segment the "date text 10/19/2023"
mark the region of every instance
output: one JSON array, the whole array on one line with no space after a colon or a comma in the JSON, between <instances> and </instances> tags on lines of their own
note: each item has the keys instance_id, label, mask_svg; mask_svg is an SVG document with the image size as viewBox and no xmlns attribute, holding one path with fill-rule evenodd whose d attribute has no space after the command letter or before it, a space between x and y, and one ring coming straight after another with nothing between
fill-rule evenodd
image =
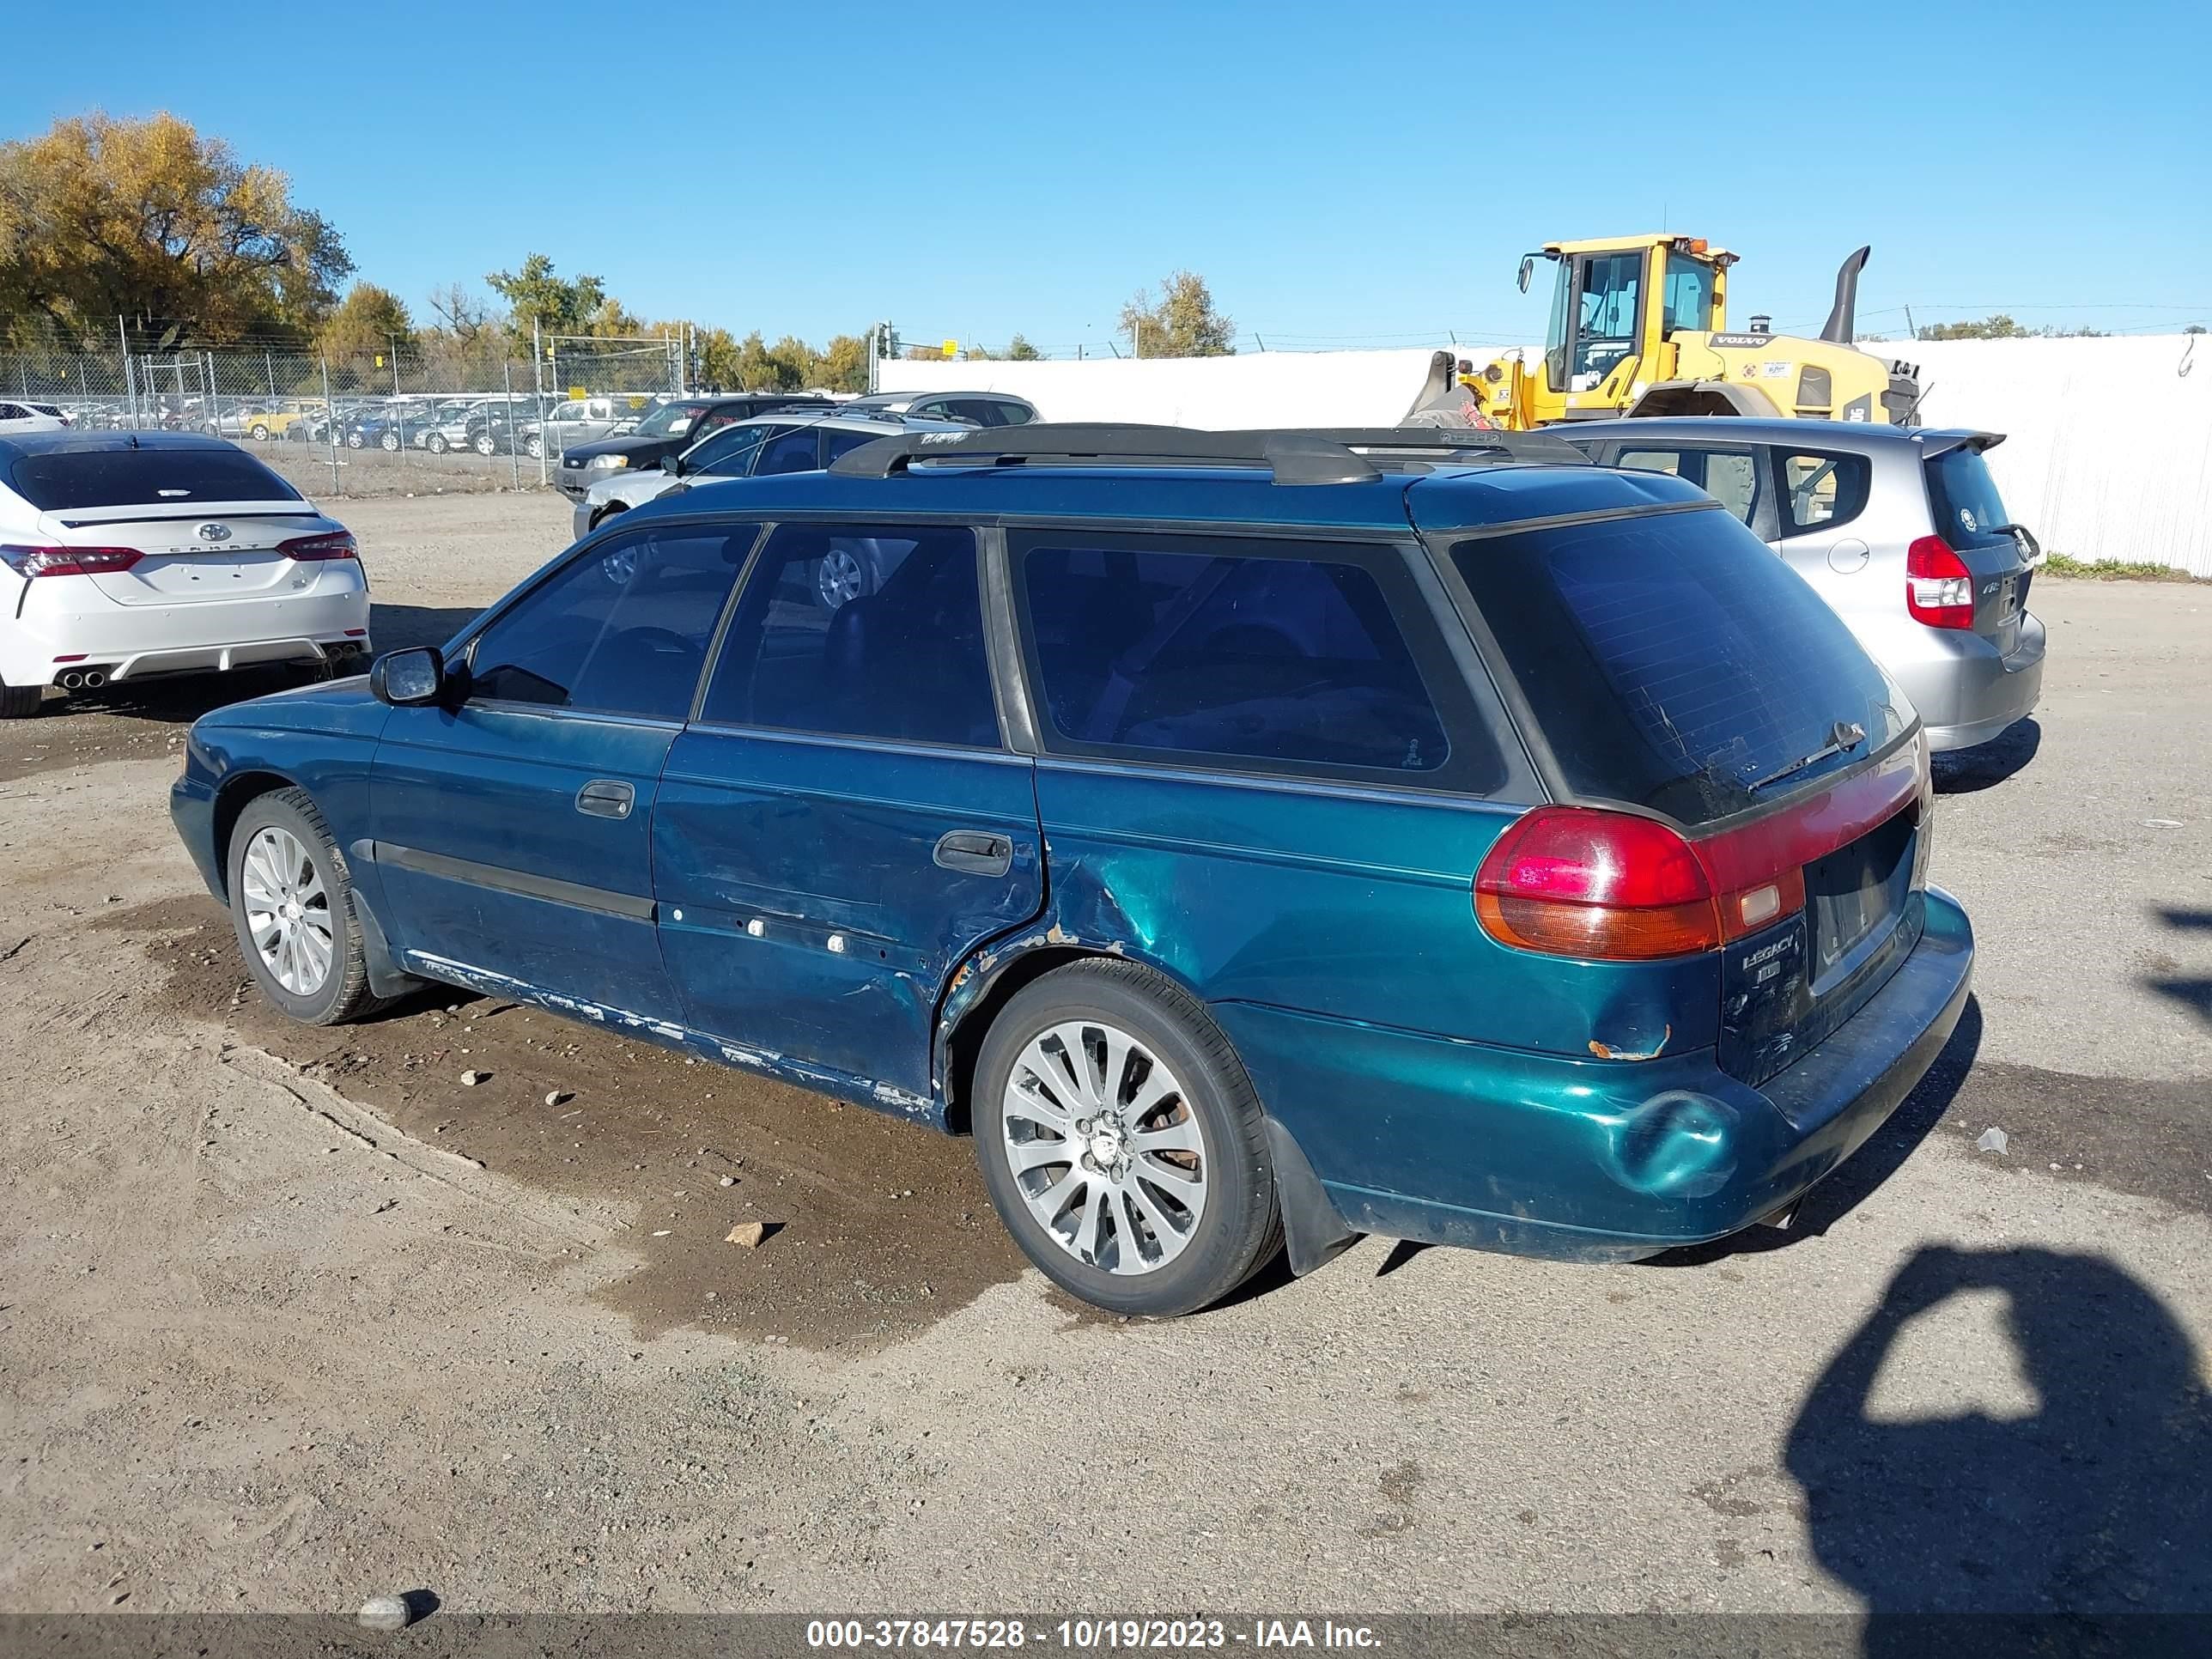
<instances>
[{"instance_id":1,"label":"date text 10/19/2023","mask_svg":"<svg viewBox=\"0 0 2212 1659\"><path fill-rule=\"evenodd\" d=\"M1206 1619L1073 1619L1033 1626L1023 1619L904 1619L811 1620L805 1632L809 1647L825 1650L972 1649L1040 1647L1079 1651L1121 1651L1230 1648L1372 1650L1381 1644L1369 1626L1301 1620L1260 1620L1246 1622Z\"/></svg>"}]
</instances>

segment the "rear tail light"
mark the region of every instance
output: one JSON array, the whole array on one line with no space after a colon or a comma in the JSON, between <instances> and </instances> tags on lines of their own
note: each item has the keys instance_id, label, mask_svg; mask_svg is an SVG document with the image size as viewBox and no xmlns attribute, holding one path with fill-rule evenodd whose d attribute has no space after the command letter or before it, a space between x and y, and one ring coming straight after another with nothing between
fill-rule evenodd
<instances>
[{"instance_id":1,"label":"rear tail light","mask_svg":"<svg viewBox=\"0 0 2212 1659\"><path fill-rule=\"evenodd\" d=\"M349 532L339 532L291 539L279 544L276 551L297 562L314 562L358 559L357 544Z\"/></svg>"},{"instance_id":2,"label":"rear tail light","mask_svg":"<svg viewBox=\"0 0 2212 1659\"><path fill-rule=\"evenodd\" d=\"M106 574L128 570L144 556L137 549L111 548L0 545L0 560L16 574L26 578Z\"/></svg>"},{"instance_id":3,"label":"rear tail light","mask_svg":"<svg viewBox=\"0 0 2212 1659\"><path fill-rule=\"evenodd\" d=\"M1939 537L1927 535L1912 541L1907 548L1905 594L1908 611L1916 620L1930 627L1964 629L1972 628L1973 611L1973 577L1959 554Z\"/></svg>"},{"instance_id":4,"label":"rear tail light","mask_svg":"<svg viewBox=\"0 0 2212 1659\"><path fill-rule=\"evenodd\" d=\"M1495 842L1475 878L1475 909L1483 931L1503 944L1545 954L1592 959L1639 960L1709 952L1804 908L1802 869L1792 866L1747 887L1723 891L1698 846L1664 824L1626 814L1584 808L1544 807L1527 814Z\"/></svg>"}]
</instances>

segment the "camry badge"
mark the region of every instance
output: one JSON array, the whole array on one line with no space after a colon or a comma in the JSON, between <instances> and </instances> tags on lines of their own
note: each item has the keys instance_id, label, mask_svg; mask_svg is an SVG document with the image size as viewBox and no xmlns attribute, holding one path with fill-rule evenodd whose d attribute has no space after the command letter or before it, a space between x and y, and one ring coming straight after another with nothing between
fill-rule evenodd
<instances>
[{"instance_id":1,"label":"camry badge","mask_svg":"<svg viewBox=\"0 0 2212 1659\"><path fill-rule=\"evenodd\" d=\"M211 543L225 542L231 538L233 532L230 527L222 523L210 522L202 524L198 526L196 533L200 539Z\"/></svg>"}]
</instances>

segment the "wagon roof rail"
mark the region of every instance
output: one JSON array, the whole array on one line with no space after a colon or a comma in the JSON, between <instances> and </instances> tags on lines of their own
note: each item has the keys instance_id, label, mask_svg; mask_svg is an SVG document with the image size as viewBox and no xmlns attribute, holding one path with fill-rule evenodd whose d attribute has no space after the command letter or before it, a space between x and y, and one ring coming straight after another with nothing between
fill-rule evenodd
<instances>
[{"instance_id":1,"label":"wagon roof rail","mask_svg":"<svg viewBox=\"0 0 2212 1659\"><path fill-rule=\"evenodd\" d=\"M854 448L832 462L829 471L840 476L884 478L906 474L915 463L990 467L1042 464L1266 466L1278 484L1352 483L1378 479L1384 470L1376 461L1418 465L1470 463L1498 459L1588 465L1587 456L1551 434L1451 428L1278 428L1220 431L1136 423L1039 423L1020 427L894 434Z\"/></svg>"}]
</instances>

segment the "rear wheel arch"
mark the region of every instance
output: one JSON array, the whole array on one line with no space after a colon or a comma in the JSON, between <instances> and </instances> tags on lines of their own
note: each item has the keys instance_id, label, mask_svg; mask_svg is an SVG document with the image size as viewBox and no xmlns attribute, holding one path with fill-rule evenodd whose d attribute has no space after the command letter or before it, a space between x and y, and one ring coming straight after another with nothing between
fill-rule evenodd
<instances>
[{"instance_id":1,"label":"rear wheel arch","mask_svg":"<svg viewBox=\"0 0 2212 1659\"><path fill-rule=\"evenodd\" d=\"M988 945L973 952L955 972L940 1005L936 1059L945 1105L945 1125L949 1133L967 1134L973 1129L973 1088L977 1062L992 1025L1012 998L1036 981L1060 968L1081 962L1120 963L1158 981L1168 995L1186 998L1203 1009L1203 998L1181 975L1156 961L1136 957L1111 942L1090 943L1067 937L1057 925L1048 921L1045 931L1010 944Z\"/></svg>"}]
</instances>

